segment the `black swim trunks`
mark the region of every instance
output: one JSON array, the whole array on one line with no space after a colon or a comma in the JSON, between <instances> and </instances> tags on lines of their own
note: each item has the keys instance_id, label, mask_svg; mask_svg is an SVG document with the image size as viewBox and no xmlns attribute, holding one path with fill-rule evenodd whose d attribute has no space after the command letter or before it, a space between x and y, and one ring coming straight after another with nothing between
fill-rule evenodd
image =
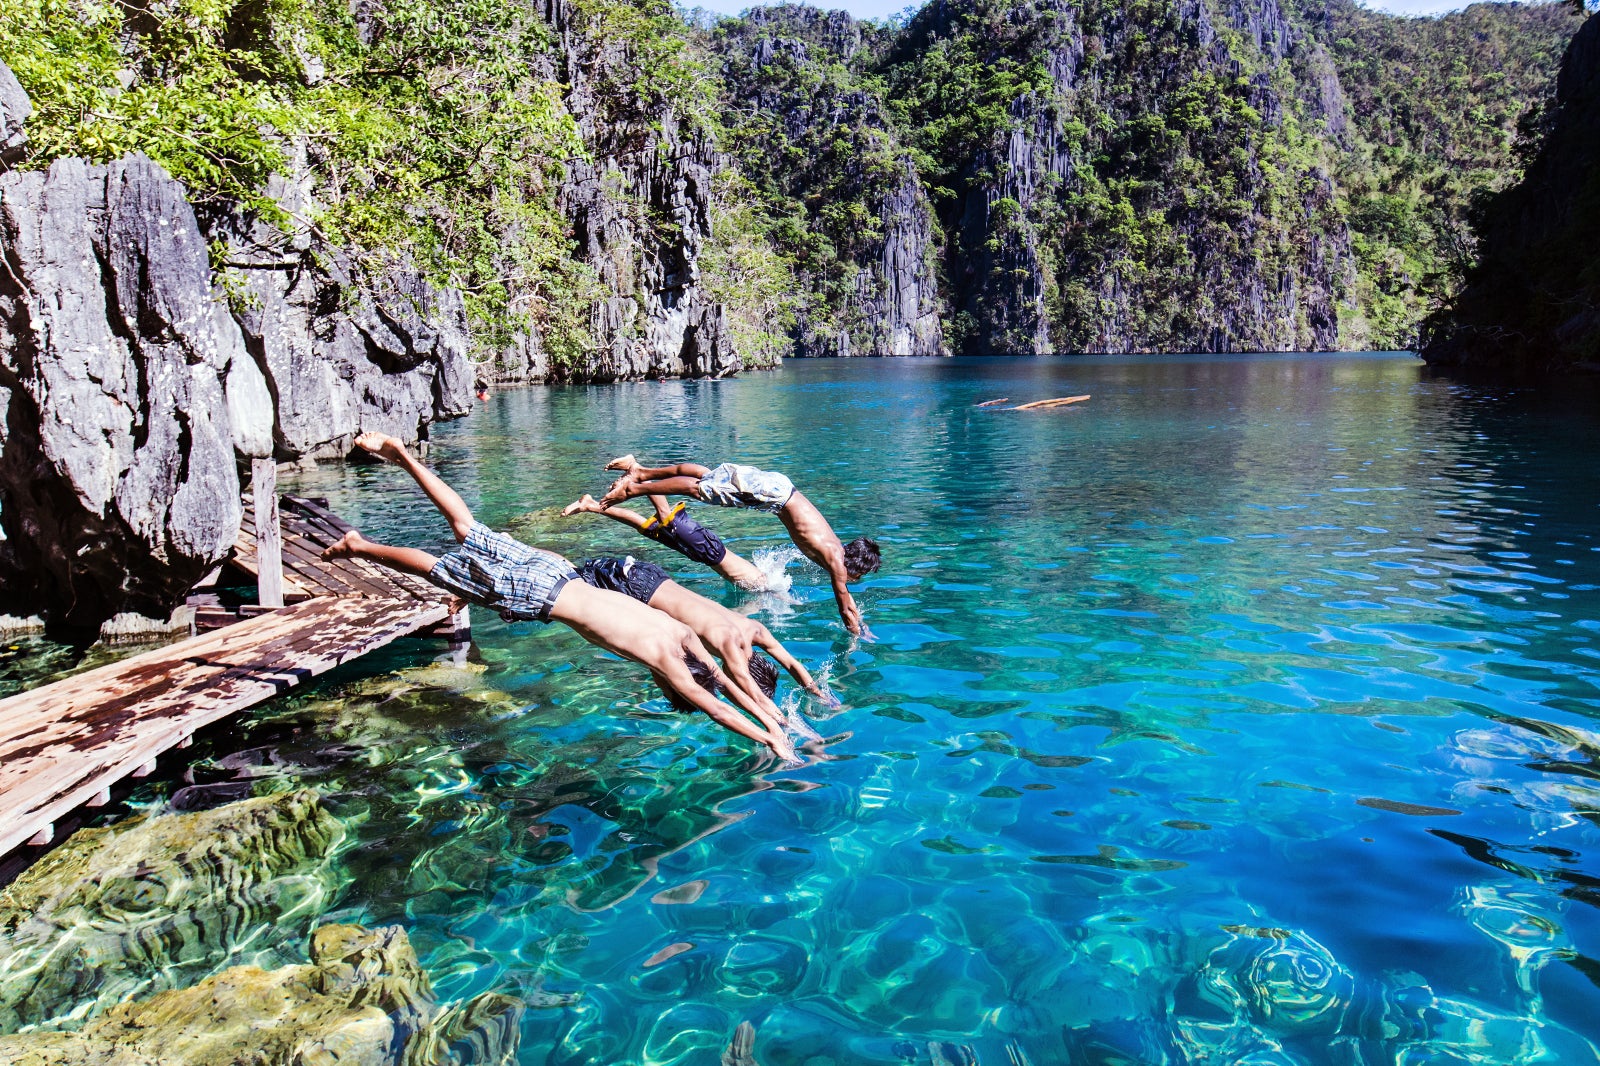
<instances>
[{"instance_id":1,"label":"black swim trunks","mask_svg":"<svg viewBox=\"0 0 1600 1066\"><path fill-rule=\"evenodd\" d=\"M622 593L647 604L661 585L671 578L665 570L653 563L637 560L630 556L625 558L603 557L586 561L578 569L578 577L594 587Z\"/></svg>"},{"instance_id":2,"label":"black swim trunks","mask_svg":"<svg viewBox=\"0 0 1600 1066\"><path fill-rule=\"evenodd\" d=\"M709 566L716 566L726 557L727 549L718 535L685 513L686 504L679 504L668 516L664 524L656 517L650 518L641 529L643 535L676 551L693 561Z\"/></svg>"}]
</instances>

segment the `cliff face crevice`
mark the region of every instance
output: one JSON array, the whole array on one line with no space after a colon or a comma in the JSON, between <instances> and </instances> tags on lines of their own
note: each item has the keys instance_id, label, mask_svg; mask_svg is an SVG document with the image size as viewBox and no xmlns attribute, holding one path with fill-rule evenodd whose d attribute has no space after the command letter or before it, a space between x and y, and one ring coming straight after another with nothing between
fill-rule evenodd
<instances>
[{"instance_id":1,"label":"cliff face crevice","mask_svg":"<svg viewBox=\"0 0 1600 1066\"><path fill-rule=\"evenodd\" d=\"M1573 369L1600 370L1600 272L1595 267L1594 249L1600 242L1600 15L1585 22L1566 53L1552 106L1543 118L1546 131L1520 183L1504 191L1487 205L1478 221L1479 259L1459 296L1426 322L1422 356L1431 365L1506 374L1544 374Z\"/></svg>"}]
</instances>

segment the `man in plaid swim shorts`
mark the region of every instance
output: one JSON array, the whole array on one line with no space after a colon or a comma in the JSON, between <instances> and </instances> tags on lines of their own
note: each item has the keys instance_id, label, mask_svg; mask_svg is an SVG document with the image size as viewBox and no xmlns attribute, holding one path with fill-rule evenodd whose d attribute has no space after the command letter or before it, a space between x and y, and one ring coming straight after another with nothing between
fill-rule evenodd
<instances>
[{"instance_id":1,"label":"man in plaid swim shorts","mask_svg":"<svg viewBox=\"0 0 1600 1066\"><path fill-rule=\"evenodd\" d=\"M688 463L651 468L640 465L632 454L613 459L606 468L624 472L597 503L608 508L633 497L684 495L718 506L757 509L779 516L797 549L828 572L842 621L851 634L861 634L863 626L860 611L847 585L880 567L878 542L862 536L845 546L820 511L782 474L726 462L714 468Z\"/></svg>"},{"instance_id":2,"label":"man in plaid swim shorts","mask_svg":"<svg viewBox=\"0 0 1600 1066\"><path fill-rule=\"evenodd\" d=\"M463 600L491 608L508 621L563 622L597 646L645 665L669 701L680 711L702 711L724 727L770 748L779 758L794 759L794 750L786 734L764 722L763 709L720 669L695 633L686 625L627 596L586 584L562 555L525 545L476 522L460 495L410 455L398 439L378 433L364 433L354 441L359 448L398 464L411 474L452 527L461 548L440 558L419 549L379 544L352 530L323 552L325 558L352 557L370 560L400 571L421 576ZM716 697L719 691L756 719L755 723Z\"/></svg>"}]
</instances>

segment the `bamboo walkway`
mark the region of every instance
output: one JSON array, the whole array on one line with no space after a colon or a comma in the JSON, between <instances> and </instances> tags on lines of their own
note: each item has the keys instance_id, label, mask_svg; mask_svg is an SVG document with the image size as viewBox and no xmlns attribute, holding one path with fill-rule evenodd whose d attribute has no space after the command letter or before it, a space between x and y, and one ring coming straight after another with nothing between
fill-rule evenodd
<instances>
[{"instance_id":1,"label":"bamboo walkway","mask_svg":"<svg viewBox=\"0 0 1600 1066\"><path fill-rule=\"evenodd\" d=\"M281 500L284 607L226 607L217 592L200 591L192 597L198 626L212 630L0 701L0 856L25 842L49 843L55 823L80 806L108 803L110 786L128 777L151 774L160 753L186 746L196 730L266 700L340 664L412 634L432 635L453 624L442 593L427 582L352 560L322 561L319 552L350 528L317 501L285 496ZM259 571L254 522L247 517L229 564L254 577Z\"/></svg>"}]
</instances>

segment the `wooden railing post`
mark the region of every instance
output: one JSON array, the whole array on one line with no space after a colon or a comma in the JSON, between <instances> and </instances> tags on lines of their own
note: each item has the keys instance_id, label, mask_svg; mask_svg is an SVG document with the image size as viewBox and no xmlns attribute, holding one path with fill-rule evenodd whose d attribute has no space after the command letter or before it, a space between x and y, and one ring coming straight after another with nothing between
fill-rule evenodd
<instances>
[{"instance_id":1,"label":"wooden railing post","mask_svg":"<svg viewBox=\"0 0 1600 1066\"><path fill-rule=\"evenodd\" d=\"M283 607L282 537L279 516L279 505L276 482L276 463L272 457L252 459L252 489L254 500L258 579L258 601L263 607Z\"/></svg>"}]
</instances>

